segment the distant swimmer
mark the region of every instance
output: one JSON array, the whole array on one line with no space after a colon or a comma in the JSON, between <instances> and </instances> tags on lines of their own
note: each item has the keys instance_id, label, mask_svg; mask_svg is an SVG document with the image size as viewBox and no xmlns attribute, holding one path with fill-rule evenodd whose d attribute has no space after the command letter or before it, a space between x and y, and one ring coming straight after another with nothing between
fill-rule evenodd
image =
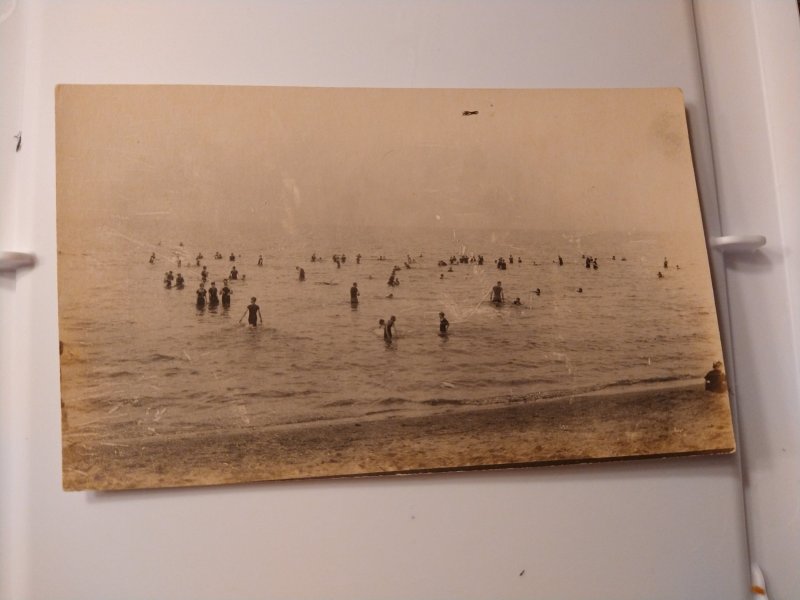
<instances>
[{"instance_id":1,"label":"distant swimmer","mask_svg":"<svg viewBox=\"0 0 800 600\"><path fill-rule=\"evenodd\" d=\"M598 268L597 258L593 259L592 264L594 270L598 270L599 266Z\"/></svg>"},{"instance_id":2,"label":"distant swimmer","mask_svg":"<svg viewBox=\"0 0 800 600\"><path fill-rule=\"evenodd\" d=\"M444 279L444 273L440 273L440 279Z\"/></svg>"},{"instance_id":3,"label":"distant swimmer","mask_svg":"<svg viewBox=\"0 0 800 600\"><path fill-rule=\"evenodd\" d=\"M393 314L384 326L384 340L387 344L391 344L394 338L397 335L395 323L396 322L396 318Z\"/></svg>"},{"instance_id":4,"label":"distant swimmer","mask_svg":"<svg viewBox=\"0 0 800 600\"><path fill-rule=\"evenodd\" d=\"M200 267L201 260L200 258L196 258L196 266Z\"/></svg>"},{"instance_id":5,"label":"distant swimmer","mask_svg":"<svg viewBox=\"0 0 800 600\"><path fill-rule=\"evenodd\" d=\"M202 260L204 257L202 253L198 253L197 257L195 258Z\"/></svg>"},{"instance_id":6,"label":"distant swimmer","mask_svg":"<svg viewBox=\"0 0 800 600\"><path fill-rule=\"evenodd\" d=\"M306 278L304 269L298 267L298 275L299 281L305 281Z\"/></svg>"},{"instance_id":7,"label":"distant swimmer","mask_svg":"<svg viewBox=\"0 0 800 600\"><path fill-rule=\"evenodd\" d=\"M185 281L180 272L179 272L176 277L175 282L177 290L178 289L183 289Z\"/></svg>"},{"instance_id":8,"label":"distant swimmer","mask_svg":"<svg viewBox=\"0 0 800 600\"><path fill-rule=\"evenodd\" d=\"M177 261L177 267L180 268L181 268L182 264L182 262L181 258L178 258Z\"/></svg>"},{"instance_id":9,"label":"distant swimmer","mask_svg":"<svg viewBox=\"0 0 800 600\"><path fill-rule=\"evenodd\" d=\"M663 267L664 269L668 269L668 261L666 257L665 256L663 263Z\"/></svg>"},{"instance_id":10,"label":"distant swimmer","mask_svg":"<svg viewBox=\"0 0 800 600\"><path fill-rule=\"evenodd\" d=\"M154 263L156 259L156 255L154 251L150 256L149 261L150 264L154 264Z\"/></svg>"},{"instance_id":11,"label":"distant swimmer","mask_svg":"<svg viewBox=\"0 0 800 600\"><path fill-rule=\"evenodd\" d=\"M223 281L223 286L221 290L221 299L223 308L227 308L230 307L231 300L230 297L232 292L228 285L228 281L227 279Z\"/></svg>"},{"instance_id":12,"label":"distant swimmer","mask_svg":"<svg viewBox=\"0 0 800 600\"><path fill-rule=\"evenodd\" d=\"M238 280L238 271L234 265L231 271L230 272L229 279L234 280Z\"/></svg>"},{"instance_id":13,"label":"distant swimmer","mask_svg":"<svg viewBox=\"0 0 800 600\"><path fill-rule=\"evenodd\" d=\"M346 255L342 254L341 259L340 259L342 264L346 263L347 258Z\"/></svg>"},{"instance_id":14,"label":"distant swimmer","mask_svg":"<svg viewBox=\"0 0 800 600\"><path fill-rule=\"evenodd\" d=\"M558 262L559 266L563 266L564 262L562 256L559 255L558 258Z\"/></svg>"},{"instance_id":15,"label":"distant swimmer","mask_svg":"<svg viewBox=\"0 0 800 600\"><path fill-rule=\"evenodd\" d=\"M241 318L240 316L239 322L241 322L244 317L248 315L248 321L251 326L256 327L259 322L263 325L263 321L261 317L260 308L256 303L256 297L251 297L251 304L247 306Z\"/></svg>"},{"instance_id":16,"label":"distant swimmer","mask_svg":"<svg viewBox=\"0 0 800 600\"><path fill-rule=\"evenodd\" d=\"M212 282L210 287L208 291L208 301L209 307L214 307L218 305L219 301L218 290L215 285L215 282Z\"/></svg>"},{"instance_id":17,"label":"distant swimmer","mask_svg":"<svg viewBox=\"0 0 800 600\"><path fill-rule=\"evenodd\" d=\"M360 293L357 287L357 283L353 282L352 286L350 289L350 299L351 305L357 305L359 302L359 297Z\"/></svg>"},{"instance_id":18,"label":"distant swimmer","mask_svg":"<svg viewBox=\"0 0 800 600\"><path fill-rule=\"evenodd\" d=\"M710 392L721 393L727 390L726 374L722 370L722 361L715 361L712 366L712 370L705 375L705 390Z\"/></svg>"},{"instance_id":19,"label":"distant swimmer","mask_svg":"<svg viewBox=\"0 0 800 600\"><path fill-rule=\"evenodd\" d=\"M577 289L577 293L583 293L583 291L582 287L580 287Z\"/></svg>"},{"instance_id":20,"label":"distant swimmer","mask_svg":"<svg viewBox=\"0 0 800 600\"><path fill-rule=\"evenodd\" d=\"M521 306L522 304L521 300L518 296L512 303L514 305Z\"/></svg>"},{"instance_id":21,"label":"distant swimmer","mask_svg":"<svg viewBox=\"0 0 800 600\"><path fill-rule=\"evenodd\" d=\"M356 263L359 264L360 264L362 256L360 253L356 255Z\"/></svg>"},{"instance_id":22,"label":"distant swimmer","mask_svg":"<svg viewBox=\"0 0 800 600\"><path fill-rule=\"evenodd\" d=\"M448 334L449 322L446 318L444 312L440 312L439 315L440 320L439 329L439 335L444 336Z\"/></svg>"},{"instance_id":23,"label":"distant swimmer","mask_svg":"<svg viewBox=\"0 0 800 600\"><path fill-rule=\"evenodd\" d=\"M499 304L504 302L504 295L502 285L499 280L496 285L492 288L491 293L492 297L491 298L491 302Z\"/></svg>"},{"instance_id":24,"label":"distant swimmer","mask_svg":"<svg viewBox=\"0 0 800 600\"><path fill-rule=\"evenodd\" d=\"M657 274L657 277L660 279L664 277L663 273L660 270Z\"/></svg>"},{"instance_id":25,"label":"distant swimmer","mask_svg":"<svg viewBox=\"0 0 800 600\"><path fill-rule=\"evenodd\" d=\"M312 261L310 262L316 262L317 260L317 258L316 253L313 253L310 260Z\"/></svg>"},{"instance_id":26,"label":"distant swimmer","mask_svg":"<svg viewBox=\"0 0 800 600\"><path fill-rule=\"evenodd\" d=\"M204 280L207 279L208 275L208 273L207 266L204 265L201 272L201 276Z\"/></svg>"},{"instance_id":27,"label":"distant swimmer","mask_svg":"<svg viewBox=\"0 0 800 600\"><path fill-rule=\"evenodd\" d=\"M196 304L198 308L204 307L206 303L206 298L207 292L205 289L203 284L201 283L196 293L197 297Z\"/></svg>"},{"instance_id":28,"label":"distant swimmer","mask_svg":"<svg viewBox=\"0 0 800 600\"><path fill-rule=\"evenodd\" d=\"M534 291L534 293L538 296L542 295L541 294L541 292L540 288L536 288Z\"/></svg>"},{"instance_id":29,"label":"distant swimmer","mask_svg":"<svg viewBox=\"0 0 800 600\"><path fill-rule=\"evenodd\" d=\"M236 260L236 257L234 253L232 251L231 254L229 256L229 261L233 262L234 261Z\"/></svg>"},{"instance_id":30,"label":"distant swimmer","mask_svg":"<svg viewBox=\"0 0 800 600\"><path fill-rule=\"evenodd\" d=\"M166 288L169 289L172 287L172 278L169 272L166 272L164 278L163 282L164 282Z\"/></svg>"},{"instance_id":31,"label":"distant swimmer","mask_svg":"<svg viewBox=\"0 0 800 600\"><path fill-rule=\"evenodd\" d=\"M259 266L263 266L263 257L260 253L259 256L257 265Z\"/></svg>"}]
</instances>

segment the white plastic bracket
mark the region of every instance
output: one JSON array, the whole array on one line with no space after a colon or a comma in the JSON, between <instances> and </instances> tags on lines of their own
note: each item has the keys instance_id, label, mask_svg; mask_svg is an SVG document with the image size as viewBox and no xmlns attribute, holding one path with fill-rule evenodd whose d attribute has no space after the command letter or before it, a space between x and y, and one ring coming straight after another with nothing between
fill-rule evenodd
<instances>
[{"instance_id":1,"label":"white plastic bracket","mask_svg":"<svg viewBox=\"0 0 800 600\"><path fill-rule=\"evenodd\" d=\"M729 235L727 236L710 237L709 242L710 247L723 253L730 253L753 252L762 247L766 244L766 237L762 235Z\"/></svg>"},{"instance_id":2,"label":"white plastic bracket","mask_svg":"<svg viewBox=\"0 0 800 600\"><path fill-rule=\"evenodd\" d=\"M33 267L36 263L36 258L33 254L17 252L0 252L0 273L11 272L15 272L20 269Z\"/></svg>"}]
</instances>

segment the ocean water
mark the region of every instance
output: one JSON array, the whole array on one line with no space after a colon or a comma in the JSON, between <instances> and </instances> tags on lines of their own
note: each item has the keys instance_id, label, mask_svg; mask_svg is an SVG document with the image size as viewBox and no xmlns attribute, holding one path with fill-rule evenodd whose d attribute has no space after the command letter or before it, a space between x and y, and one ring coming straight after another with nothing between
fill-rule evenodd
<instances>
[{"instance_id":1,"label":"ocean water","mask_svg":"<svg viewBox=\"0 0 800 600\"><path fill-rule=\"evenodd\" d=\"M65 434L117 442L160 434L176 435L354 419L380 419L448 412L605 390L696 381L722 356L702 234L578 233L564 232L331 227L266 229L253 222L222 229L217 223L181 224L141 215L89 228L77 235L59 231L59 294ZM195 294L201 271L192 260L199 251L219 289L233 264L247 279L230 282L233 292L231 309L196 309ZM239 321L251 296L256 296L265 323L254 329ZM486 264L456 264L450 273L436 262L460 254L483 254ZM520 297L522 306L488 304L488 291L500 279L508 301ZM377 320L397 316L398 339L387 347ZM162 280L166 270L180 271L186 279L185 290L165 289ZM444 311L451 325L448 337L438 336L438 311ZM349 288L356 281L361 293L357 309L349 303ZM393 265L401 266L399 287L386 286ZM505 271L495 268L496 257L516 257ZM598 270L584 268L583 254L598 257ZM343 252L348 259L340 269L330 258ZM298 281L297 266L306 270L306 282ZM413 259L410 270L402 267L408 256ZM324 262L309 262L314 251ZM147 263L151 252L156 252L156 264Z\"/></svg>"}]
</instances>

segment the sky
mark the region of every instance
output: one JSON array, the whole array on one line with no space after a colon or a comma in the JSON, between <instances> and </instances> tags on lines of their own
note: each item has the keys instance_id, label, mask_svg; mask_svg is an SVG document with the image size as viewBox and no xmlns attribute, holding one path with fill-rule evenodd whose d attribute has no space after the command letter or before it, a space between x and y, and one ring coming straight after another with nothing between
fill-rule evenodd
<instances>
[{"instance_id":1,"label":"sky","mask_svg":"<svg viewBox=\"0 0 800 600\"><path fill-rule=\"evenodd\" d=\"M213 86L62 86L56 91L57 208L60 220L148 214L160 219L217 221L230 224L254 220L286 228L320 224L463 228L517 228L533 230L655 232L700 229L700 216L682 94L678 89L512 90L297 88Z\"/></svg>"}]
</instances>

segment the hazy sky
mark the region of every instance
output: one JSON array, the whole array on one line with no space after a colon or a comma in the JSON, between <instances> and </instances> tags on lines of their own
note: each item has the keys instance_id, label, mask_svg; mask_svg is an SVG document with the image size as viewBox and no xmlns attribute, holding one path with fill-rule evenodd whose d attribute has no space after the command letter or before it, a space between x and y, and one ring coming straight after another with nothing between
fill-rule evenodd
<instances>
[{"instance_id":1,"label":"hazy sky","mask_svg":"<svg viewBox=\"0 0 800 600\"><path fill-rule=\"evenodd\" d=\"M57 91L57 176L59 216L158 213L164 219L193 217L223 223L254 219L290 227L313 223L404 225L438 225L450 228L505 227L578 231L657 231L700 228L700 215L689 147L682 94L677 90L417 90L183 86L60 86ZM480 113L463 117L464 110Z\"/></svg>"}]
</instances>

